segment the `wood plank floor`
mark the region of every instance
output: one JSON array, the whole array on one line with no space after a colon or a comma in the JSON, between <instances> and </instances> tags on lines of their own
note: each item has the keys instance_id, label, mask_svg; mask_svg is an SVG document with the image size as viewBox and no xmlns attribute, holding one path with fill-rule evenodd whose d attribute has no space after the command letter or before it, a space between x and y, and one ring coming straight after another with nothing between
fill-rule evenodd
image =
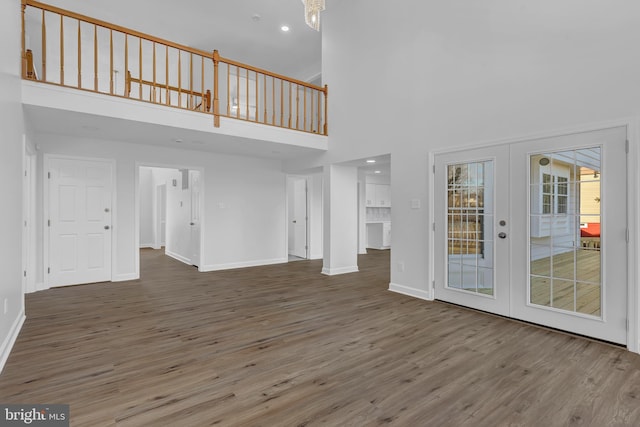
<instances>
[{"instance_id":1,"label":"wood plank floor","mask_svg":"<svg viewBox=\"0 0 640 427\"><path fill-rule=\"evenodd\" d=\"M493 426L640 425L640 357L620 348L441 303L420 300L389 292L389 251L374 251L359 258L361 272L331 277L320 275L321 261L309 261L205 274L151 250L142 250L142 280L54 289L26 296L28 317L0 379L0 403L70 403L72 426L376 426Z\"/></svg>"}]
</instances>

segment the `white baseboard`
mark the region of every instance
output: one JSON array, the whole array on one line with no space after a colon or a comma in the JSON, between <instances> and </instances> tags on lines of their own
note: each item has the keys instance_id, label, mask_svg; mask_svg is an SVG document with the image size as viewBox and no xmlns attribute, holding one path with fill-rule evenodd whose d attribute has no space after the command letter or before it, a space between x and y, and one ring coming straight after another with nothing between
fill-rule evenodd
<instances>
[{"instance_id":1,"label":"white baseboard","mask_svg":"<svg viewBox=\"0 0 640 427\"><path fill-rule=\"evenodd\" d=\"M434 298L431 291L426 291L421 289L417 289L393 283L389 283L389 290L394 292L413 297L425 300L432 301L434 300Z\"/></svg>"},{"instance_id":2,"label":"white baseboard","mask_svg":"<svg viewBox=\"0 0 640 427\"><path fill-rule=\"evenodd\" d=\"M187 258L183 256L172 252L165 249L165 255L166 255L184 263L190 265L192 265L190 259Z\"/></svg>"},{"instance_id":3,"label":"white baseboard","mask_svg":"<svg viewBox=\"0 0 640 427\"><path fill-rule=\"evenodd\" d=\"M356 266L352 266L336 268L331 268L323 267L321 273L327 275L335 275L351 273L360 271L359 270L357 264Z\"/></svg>"},{"instance_id":4,"label":"white baseboard","mask_svg":"<svg viewBox=\"0 0 640 427\"><path fill-rule=\"evenodd\" d=\"M140 246L141 249L148 248L154 248L154 244L150 243L141 243Z\"/></svg>"},{"instance_id":5,"label":"white baseboard","mask_svg":"<svg viewBox=\"0 0 640 427\"><path fill-rule=\"evenodd\" d=\"M111 281L114 282L119 282L126 281L135 280L139 279L139 275L135 273L129 273L127 274L121 274L113 276Z\"/></svg>"},{"instance_id":6,"label":"white baseboard","mask_svg":"<svg viewBox=\"0 0 640 427\"><path fill-rule=\"evenodd\" d=\"M3 342L0 348L0 374L4 367L17 338L26 318L25 316L24 307L18 315L13 324L7 336Z\"/></svg>"},{"instance_id":7,"label":"white baseboard","mask_svg":"<svg viewBox=\"0 0 640 427\"><path fill-rule=\"evenodd\" d=\"M289 258L277 258L275 259L259 260L238 262L234 263L219 264L205 265L200 267L199 271L203 272L225 270L231 269L251 267L267 265L287 263Z\"/></svg>"},{"instance_id":8,"label":"white baseboard","mask_svg":"<svg viewBox=\"0 0 640 427\"><path fill-rule=\"evenodd\" d=\"M323 253L318 253L320 254L311 254L309 259L312 260L324 259L323 258Z\"/></svg>"}]
</instances>

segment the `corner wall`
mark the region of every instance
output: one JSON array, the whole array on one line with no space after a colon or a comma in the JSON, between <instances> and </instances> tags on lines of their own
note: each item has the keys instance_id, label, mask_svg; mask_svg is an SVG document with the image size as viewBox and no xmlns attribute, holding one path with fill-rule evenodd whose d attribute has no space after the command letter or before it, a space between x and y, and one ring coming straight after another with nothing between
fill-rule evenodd
<instances>
[{"instance_id":1,"label":"corner wall","mask_svg":"<svg viewBox=\"0 0 640 427\"><path fill-rule=\"evenodd\" d=\"M0 211L0 277L0 370L2 369L24 320L24 292L22 288L22 222L23 142L25 131L21 101L20 66L21 33L20 26L21 3L17 0L0 1L0 99L0 192L4 207Z\"/></svg>"}]
</instances>

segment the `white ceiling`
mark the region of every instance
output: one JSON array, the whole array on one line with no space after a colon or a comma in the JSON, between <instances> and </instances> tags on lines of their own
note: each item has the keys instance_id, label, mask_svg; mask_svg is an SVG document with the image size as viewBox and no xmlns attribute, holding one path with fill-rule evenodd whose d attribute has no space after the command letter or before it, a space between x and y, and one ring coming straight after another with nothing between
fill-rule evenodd
<instances>
[{"instance_id":1,"label":"white ceiling","mask_svg":"<svg viewBox=\"0 0 640 427\"><path fill-rule=\"evenodd\" d=\"M163 0L43 0L49 4L185 45L207 51L219 50L221 56L292 77L307 81L319 75L321 71L321 35L306 25L304 21L304 8L301 0L193 0L187 1ZM291 28L287 33L279 30L284 24ZM255 15L260 15L260 20L251 19Z\"/></svg>"}]
</instances>

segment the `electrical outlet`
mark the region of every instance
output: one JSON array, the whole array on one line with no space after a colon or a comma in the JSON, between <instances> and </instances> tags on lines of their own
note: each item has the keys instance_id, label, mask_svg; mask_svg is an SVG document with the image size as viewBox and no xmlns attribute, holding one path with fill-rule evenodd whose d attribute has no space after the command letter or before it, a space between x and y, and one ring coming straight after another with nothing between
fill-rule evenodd
<instances>
[{"instance_id":1,"label":"electrical outlet","mask_svg":"<svg viewBox=\"0 0 640 427\"><path fill-rule=\"evenodd\" d=\"M405 268L405 264L404 261L401 261L397 263L397 271L400 272L404 272Z\"/></svg>"},{"instance_id":2,"label":"electrical outlet","mask_svg":"<svg viewBox=\"0 0 640 427\"><path fill-rule=\"evenodd\" d=\"M4 315L6 315L8 311L8 300L6 297L4 300Z\"/></svg>"}]
</instances>

